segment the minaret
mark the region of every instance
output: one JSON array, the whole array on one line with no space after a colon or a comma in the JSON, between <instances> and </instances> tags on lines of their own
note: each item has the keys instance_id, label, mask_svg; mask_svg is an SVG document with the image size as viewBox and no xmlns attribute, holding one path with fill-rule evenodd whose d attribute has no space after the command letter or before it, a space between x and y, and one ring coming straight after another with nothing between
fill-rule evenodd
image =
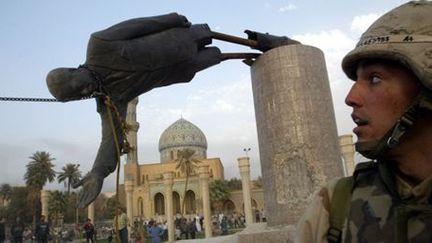
<instances>
[{"instance_id":1,"label":"minaret","mask_svg":"<svg viewBox=\"0 0 432 243\"><path fill-rule=\"evenodd\" d=\"M137 133L139 128L139 124L136 119L136 109L138 102L138 97L130 101L128 105L127 110L126 122L128 126L127 139L131 148L130 152L127 155L127 163L138 163L137 152Z\"/></svg>"},{"instance_id":2,"label":"minaret","mask_svg":"<svg viewBox=\"0 0 432 243\"><path fill-rule=\"evenodd\" d=\"M127 110L126 122L127 124L128 130L126 135L130 148L129 152L127 154L127 161L125 167L124 175L125 180L134 181L133 185L134 184L139 185L139 171L137 153L137 132L139 128L139 124L136 120L136 109L138 102L138 97L129 102Z\"/></svg>"},{"instance_id":3,"label":"minaret","mask_svg":"<svg viewBox=\"0 0 432 243\"><path fill-rule=\"evenodd\" d=\"M128 103L126 119L128 130L126 135L130 148L129 152L127 154L127 160L124 171L124 181L126 197L126 208L128 217L133 223L133 214L134 210L133 205L133 194L135 186L139 185L139 169L137 155L137 132L139 128L139 124L136 120L136 107L138 103L138 97Z\"/></svg>"}]
</instances>

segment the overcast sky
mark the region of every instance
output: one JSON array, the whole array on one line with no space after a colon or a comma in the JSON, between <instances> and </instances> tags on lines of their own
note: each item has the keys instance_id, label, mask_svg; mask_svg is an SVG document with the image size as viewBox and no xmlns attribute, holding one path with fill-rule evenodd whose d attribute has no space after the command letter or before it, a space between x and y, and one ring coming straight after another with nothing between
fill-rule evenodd
<instances>
[{"instance_id":1,"label":"overcast sky","mask_svg":"<svg viewBox=\"0 0 432 243\"><path fill-rule=\"evenodd\" d=\"M352 83L343 74L340 67L341 59L355 44L362 32L380 15L407 1L393 0L359 1L355 0L326 0L268 1L262 0L234 1L230 0L208 1L186 1L142 0L130 1L86 0L62 1L56 0L32 1L2 0L0 4L0 69L0 97L51 97L45 83L46 74L56 67L76 67L85 61L86 47L90 34L131 18L151 16L175 12L185 15L193 23L207 23L212 30L242 37L246 37L243 31L247 29L279 35L284 35L321 49L325 54L339 135L352 133L353 124L349 116L351 111L344 103L344 98ZM206 134L208 145L208 157L220 157L225 168L226 178L239 177L237 158L245 155L243 149L250 148L252 177L256 178L260 173L258 145L249 68L238 60L231 60L198 73L191 82L153 90L140 96L137 113L140 128L138 136L138 157L141 164L159 162L158 142L161 133L181 116L198 126ZM23 178L29 158L35 151L48 151L55 159L55 170L59 171L67 163L79 163L84 174L92 167L100 140L100 122L93 100L65 103L42 103L0 102L1 121L0 132L0 184L24 185ZM218 47L224 52L252 51L242 46L213 41L213 45ZM103 191L114 191L115 178L114 174L106 179ZM63 188L56 182L46 188Z\"/></svg>"}]
</instances>

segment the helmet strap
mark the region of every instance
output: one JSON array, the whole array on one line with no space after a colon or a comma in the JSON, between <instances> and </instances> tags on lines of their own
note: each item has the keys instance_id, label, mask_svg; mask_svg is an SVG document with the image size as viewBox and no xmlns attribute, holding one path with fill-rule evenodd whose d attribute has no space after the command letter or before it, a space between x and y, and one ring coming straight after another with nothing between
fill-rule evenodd
<instances>
[{"instance_id":1,"label":"helmet strap","mask_svg":"<svg viewBox=\"0 0 432 243\"><path fill-rule=\"evenodd\" d=\"M391 129L380 139L364 142L357 142L355 145L356 151L363 155L365 157L371 159L378 159L382 157L388 150L397 146L400 142L401 137L405 134L409 127L411 127L417 119L420 109L426 109L432 111L432 95L430 91L424 88L423 88L417 96L410 107L405 111L401 117Z\"/></svg>"}]
</instances>

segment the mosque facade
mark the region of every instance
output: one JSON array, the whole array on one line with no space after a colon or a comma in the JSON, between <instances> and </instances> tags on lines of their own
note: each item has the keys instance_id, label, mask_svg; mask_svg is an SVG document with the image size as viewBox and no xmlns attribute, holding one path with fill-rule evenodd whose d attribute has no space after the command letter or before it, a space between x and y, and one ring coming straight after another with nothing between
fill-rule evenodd
<instances>
[{"instance_id":1,"label":"mosque facade","mask_svg":"<svg viewBox=\"0 0 432 243\"><path fill-rule=\"evenodd\" d=\"M194 150L194 158L199 161L198 166L205 165L209 165L209 181L216 180L224 180L224 168L220 158L207 158L207 140L202 130L189 121L183 118L176 121L166 129L160 136L159 142L160 162L139 164L137 160L137 133L139 126L136 120L136 109L137 99L129 103L127 118L127 124L129 125L128 140L132 148L127 157L127 161L124 167L124 174L125 182L122 188L120 197L123 205L126 205L133 219L164 218L165 213L165 205L166 195L163 174L167 172L174 172L172 195L174 214L180 214L183 201L185 205L185 215L191 215L202 214L202 196L200 191L198 170L193 171L188 180L187 189L185 194L186 175L181 170L177 168L177 152L184 149ZM224 213L228 213L237 212L242 213L243 209L243 200L241 191L233 191L231 194L230 200L226 200L222 208ZM252 205L255 209L259 210L263 209L263 190L255 187L251 192L251 197ZM126 202L128 197L130 202Z\"/></svg>"}]
</instances>

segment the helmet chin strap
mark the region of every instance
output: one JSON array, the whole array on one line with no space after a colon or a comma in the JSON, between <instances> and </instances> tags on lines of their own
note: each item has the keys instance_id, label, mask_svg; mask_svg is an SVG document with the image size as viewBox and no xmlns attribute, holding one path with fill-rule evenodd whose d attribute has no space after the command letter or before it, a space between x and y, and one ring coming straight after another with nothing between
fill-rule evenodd
<instances>
[{"instance_id":1,"label":"helmet chin strap","mask_svg":"<svg viewBox=\"0 0 432 243\"><path fill-rule=\"evenodd\" d=\"M417 96L414 101L412 105L405 111L401 117L391 129L380 139L370 141L362 142L356 142L355 145L356 151L363 155L365 157L374 160L382 158L386 153L390 149L396 147L400 143L400 139L413 124L416 120L421 109L426 109L430 111L432 110L432 96L431 92L423 88Z\"/></svg>"}]
</instances>

